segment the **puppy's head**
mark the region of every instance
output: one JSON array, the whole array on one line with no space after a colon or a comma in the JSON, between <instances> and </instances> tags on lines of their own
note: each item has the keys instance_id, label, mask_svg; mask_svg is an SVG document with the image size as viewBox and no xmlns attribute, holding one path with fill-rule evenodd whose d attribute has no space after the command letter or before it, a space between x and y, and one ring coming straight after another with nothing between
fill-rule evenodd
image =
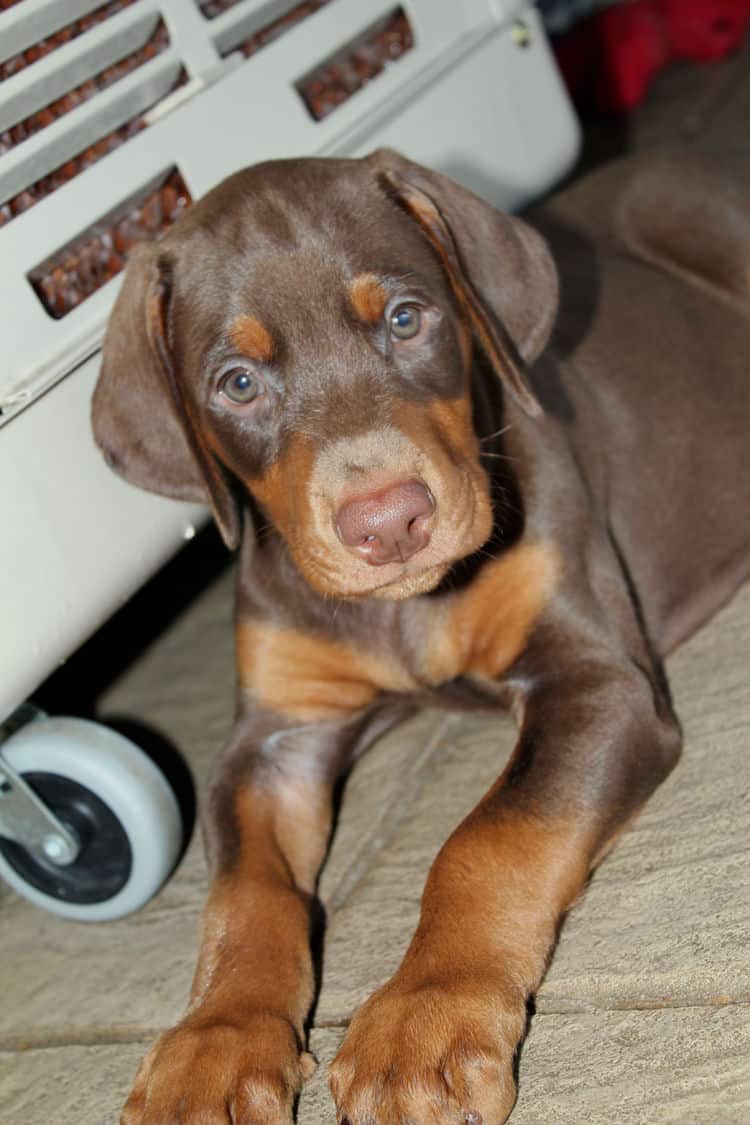
<instances>
[{"instance_id":1,"label":"puppy's head","mask_svg":"<svg viewBox=\"0 0 750 1125\"><path fill-rule=\"evenodd\" d=\"M492 531L490 494L472 425L470 376L473 346L483 349L509 394L530 414L539 411L523 369L545 346L557 302L554 267L541 239L521 222L501 214L453 182L385 150L363 160L295 160L259 165L230 178L200 201L161 242L140 248L132 259L110 321L93 409L94 433L111 466L136 485L178 498L209 502L227 544L239 543L243 491L247 489L287 543L300 572L317 591L333 596L402 598L432 589L454 562L479 548Z\"/></svg>"}]
</instances>

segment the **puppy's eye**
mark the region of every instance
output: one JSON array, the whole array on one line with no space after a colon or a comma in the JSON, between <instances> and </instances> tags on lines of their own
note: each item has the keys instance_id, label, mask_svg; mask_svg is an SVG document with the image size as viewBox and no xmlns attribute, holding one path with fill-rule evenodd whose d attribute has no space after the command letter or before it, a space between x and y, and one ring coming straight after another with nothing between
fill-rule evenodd
<instances>
[{"instance_id":1,"label":"puppy's eye","mask_svg":"<svg viewBox=\"0 0 750 1125\"><path fill-rule=\"evenodd\" d=\"M253 401L258 395L261 389L259 381L249 372L245 368L237 367L229 370L224 376L220 385L220 392L235 405L245 405Z\"/></svg>"},{"instance_id":2,"label":"puppy's eye","mask_svg":"<svg viewBox=\"0 0 750 1125\"><path fill-rule=\"evenodd\" d=\"M421 326L421 312L415 305L400 305L392 314L390 320L391 334L399 340L411 339L418 334Z\"/></svg>"}]
</instances>

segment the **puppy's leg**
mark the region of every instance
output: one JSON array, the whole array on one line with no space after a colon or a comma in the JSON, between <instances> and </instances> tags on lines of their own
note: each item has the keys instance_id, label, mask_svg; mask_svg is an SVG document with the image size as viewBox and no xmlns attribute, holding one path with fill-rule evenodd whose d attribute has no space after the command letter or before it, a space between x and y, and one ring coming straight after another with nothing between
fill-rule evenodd
<instances>
[{"instance_id":1,"label":"puppy's leg","mask_svg":"<svg viewBox=\"0 0 750 1125\"><path fill-rule=\"evenodd\" d=\"M322 723L268 733L268 721L256 719L241 725L211 792L205 820L213 880L203 919L202 945L188 1009L180 1023L160 1037L143 1061L122 1117L123 1125L164 1125L168 1122L285 1125L291 1121L293 1101L313 1062L303 1051L304 1021L313 998L314 984L309 935L317 875L326 850L331 822L332 789L358 731L351 723Z\"/></svg>"},{"instance_id":2,"label":"puppy's leg","mask_svg":"<svg viewBox=\"0 0 750 1125\"><path fill-rule=\"evenodd\" d=\"M398 972L357 1012L330 1075L339 1120L354 1125L392 1125L396 1123L498 1125L507 1119L515 1100L513 1056L525 1029L526 1001L542 979L562 915L576 899L590 871L620 829L677 760L681 736L668 703L661 694L657 678L631 663L603 664L599 653L587 655L580 638L568 638L533 677L534 686L527 696L520 740L504 774L443 847L430 873L423 896L420 923Z\"/></svg>"}]
</instances>

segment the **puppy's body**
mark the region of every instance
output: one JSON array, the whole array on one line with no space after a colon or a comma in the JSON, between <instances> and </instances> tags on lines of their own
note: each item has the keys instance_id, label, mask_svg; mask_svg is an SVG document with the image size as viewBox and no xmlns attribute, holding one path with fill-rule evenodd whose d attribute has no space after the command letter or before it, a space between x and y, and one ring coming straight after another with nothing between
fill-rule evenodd
<instances>
[{"instance_id":1,"label":"puppy's body","mask_svg":"<svg viewBox=\"0 0 750 1125\"><path fill-rule=\"evenodd\" d=\"M191 1004L182 1023L158 1042L142 1068L123 1121L214 1120L287 1122L307 1063L301 1051L313 980L308 945L309 912L328 837L334 781L371 739L419 699L517 709L520 740L503 776L441 850L426 885L420 925L398 974L357 1014L331 1077L338 1115L353 1122L501 1122L513 1105L512 1056L524 1027L526 999L541 979L560 918L622 827L674 764L681 744L660 659L727 598L750 570L748 427L750 423L750 216L741 167L717 173L711 161L678 157L615 166L569 191L531 218L548 241L449 182L390 153L361 161L293 161L241 172L212 193L159 245L133 262L110 328L95 406L96 434L111 462L135 482L172 495L209 499L228 543L241 543L237 609L238 715L235 733L207 803L206 828L214 875Z\"/></svg>"}]
</instances>

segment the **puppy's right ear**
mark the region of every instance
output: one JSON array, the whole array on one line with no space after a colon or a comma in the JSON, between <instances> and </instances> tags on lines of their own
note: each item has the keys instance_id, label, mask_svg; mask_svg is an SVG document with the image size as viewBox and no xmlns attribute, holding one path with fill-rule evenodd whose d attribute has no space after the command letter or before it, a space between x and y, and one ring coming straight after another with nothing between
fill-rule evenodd
<instances>
[{"instance_id":1,"label":"puppy's right ear","mask_svg":"<svg viewBox=\"0 0 750 1125\"><path fill-rule=\"evenodd\" d=\"M157 243L138 246L129 260L124 282L114 307L105 336L101 371L92 402L92 422L95 439L110 467L132 484L173 498L210 505L225 542L231 548L238 546L240 535L240 513L224 470L201 439L199 424L172 362L169 320L169 303L172 281L170 260Z\"/></svg>"}]
</instances>

